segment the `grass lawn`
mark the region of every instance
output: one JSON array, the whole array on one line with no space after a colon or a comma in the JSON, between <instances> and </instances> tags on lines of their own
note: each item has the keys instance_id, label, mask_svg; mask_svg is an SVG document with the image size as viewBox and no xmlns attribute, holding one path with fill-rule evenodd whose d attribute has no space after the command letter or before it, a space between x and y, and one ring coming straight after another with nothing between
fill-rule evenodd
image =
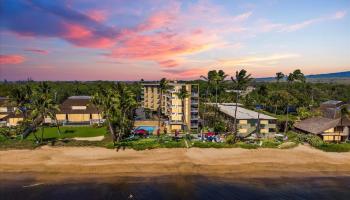
<instances>
[{"instance_id":1,"label":"grass lawn","mask_svg":"<svg viewBox=\"0 0 350 200\"><path fill-rule=\"evenodd\" d=\"M331 152L349 152L350 150L350 143L343 143L337 144L331 143L327 143L322 145L318 147L315 147L324 151Z\"/></svg>"},{"instance_id":2,"label":"grass lawn","mask_svg":"<svg viewBox=\"0 0 350 200\"><path fill-rule=\"evenodd\" d=\"M75 138L73 137L92 137L101 136L106 134L106 128L104 127L96 128L87 126L77 127L69 127L63 126L65 127L60 127L61 132L60 136L56 127L50 127L44 128L44 138L45 140L52 139ZM35 140L34 134L32 133L26 138L29 140ZM39 128L36 132L37 137L41 138L41 129Z\"/></svg>"},{"instance_id":3,"label":"grass lawn","mask_svg":"<svg viewBox=\"0 0 350 200\"><path fill-rule=\"evenodd\" d=\"M155 149L156 148L186 148L185 139L180 139L177 141L173 140L172 137L166 136L162 136L159 138L155 136L152 136L148 138L142 138L134 140L125 141L119 142L121 143L117 146L120 148L131 148L135 150Z\"/></svg>"}]
</instances>

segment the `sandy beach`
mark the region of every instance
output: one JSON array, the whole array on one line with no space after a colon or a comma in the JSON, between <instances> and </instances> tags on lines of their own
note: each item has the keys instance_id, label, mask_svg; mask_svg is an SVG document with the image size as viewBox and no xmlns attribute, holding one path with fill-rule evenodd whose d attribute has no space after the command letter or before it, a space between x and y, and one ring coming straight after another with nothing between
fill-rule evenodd
<instances>
[{"instance_id":1,"label":"sandy beach","mask_svg":"<svg viewBox=\"0 0 350 200\"><path fill-rule=\"evenodd\" d=\"M252 150L236 148L224 149L206 149L202 148L180 149L159 149L140 151L130 150L130 149L118 151L104 148L82 147L53 147L46 146L33 150L12 150L0 151L0 179L5 179L18 178L18 175L34 177L40 180L52 179L52 180L92 178L101 178L129 176L140 177L145 176L178 175L195 175L244 177L248 178L267 177L342 176L350 176L350 152L346 153L329 153L314 149L307 146L299 146L295 148L286 150L276 149L256 149Z\"/></svg>"}]
</instances>

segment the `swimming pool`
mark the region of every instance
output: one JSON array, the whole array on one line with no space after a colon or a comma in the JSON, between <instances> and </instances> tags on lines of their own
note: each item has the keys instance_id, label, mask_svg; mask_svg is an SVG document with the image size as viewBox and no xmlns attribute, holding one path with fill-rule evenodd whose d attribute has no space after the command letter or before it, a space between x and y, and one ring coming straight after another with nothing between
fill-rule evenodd
<instances>
[{"instance_id":1,"label":"swimming pool","mask_svg":"<svg viewBox=\"0 0 350 200\"><path fill-rule=\"evenodd\" d=\"M147 132L152 134L153 132L156 128L155 126L139 126L135 128L135 130L139 130L142 129L147 131Z\"/></svg>"}]
</instances>

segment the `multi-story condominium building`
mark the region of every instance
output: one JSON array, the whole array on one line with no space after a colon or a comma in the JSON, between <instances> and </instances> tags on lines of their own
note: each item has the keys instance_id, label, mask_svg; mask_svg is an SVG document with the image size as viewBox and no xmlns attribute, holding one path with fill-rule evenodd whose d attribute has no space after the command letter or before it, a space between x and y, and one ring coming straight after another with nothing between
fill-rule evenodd
<instances>
[{"instance_id":1,"label":"multi-story condominium building","mask_svg":"<svg viewBox=\"0 0 350 200\"><path fill-rule=\"evenodd\" d=\"M238 103L237 112L235 116L235 110L236 108L235 103L223 103L218 105L219 111L223 114L227 121L233 123L236 118L237 121L238 135L242 137L246 137L254 133L259 133L267 137L272 137L276 132L276 123L277 119L273 117L251 110L242 107ZM210 105L215 106L215 103Z\"/></svg>"},{"instance_id":2,"label":"multi-story condominium building","mask_svg":"<svg viewBox=\"0 0 350 200\"><path fill-rule=\"evenodd\" d=\"M162 97L159 86L159 83L149 83L143 84L143 88L141 98L142 102L142 106L149 109L153 111L158 111L160 105L161 107L161 113L169 119L165 121L169 126L171 130L194 129L198 129L199 109L199 88L198 84L191 84L172 82L168 84L172 87L171 88L163 92ZM184 99L184 101L178 98L177 94L182 89L180 88L185 88L189 95L189 97ZM162 98L162 101L159 99ZM162 103L162 105L159 104Z\"/></svg>"}]
</instances>

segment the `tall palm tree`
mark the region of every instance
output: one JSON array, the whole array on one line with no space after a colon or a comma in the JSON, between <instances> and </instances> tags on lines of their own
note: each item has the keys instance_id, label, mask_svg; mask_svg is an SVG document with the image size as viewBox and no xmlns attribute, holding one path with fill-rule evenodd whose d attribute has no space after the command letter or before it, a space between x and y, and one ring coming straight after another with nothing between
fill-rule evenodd
<instances>
[{"instance_id":1,"label":"tall palm tree","mask_svg":"<svg viewBox=\"0 0 350 200\"><path fill-rule=\"evenodd\" d=\"M231 77L231 79L233 82L233 87L235 91L236 89L236 101L234 125L234 133L236 137L238 132L237 123L237 113L239 97L239 91L244 90L253 79L252 77L251 79L251 74L247 74L247 71L243 69L239 71L236 71L235 77Z\"/></svg>"},{"instance_id":2,"label":"tall palm tree","mask_svg":"<svg viewBox=\"0 0 350 200\"><path fill-rule=\"evenodd\" d=\"M275 77L277 81L278 82L286 76L281 72L277 72L276 75L276 77Z\"/></svg>"},{"instance_id":3,"label":"tall palm tree","mask_svg":"<svg viewBox=\"0 0 350 200\"><path fill-rule=\"evenodd\" d=\"M216 95L215 99L216 107L218 106L218 86L219 88L224 81L227 76L223 70L218 70L220 71L215 71L215 72L212 79L215 84L215 97Z\"/></svg>"},{"instance_id":4,"label":"tall palm tree","mask_svg":"<svg viewBox=\"0 0 350 200\"><path fill-rule=\"evenodd\" d=\"M210 103L210 101L208 97L209 93L209 88L212 83L213 79L212 78L213 76L212 75L214 71L208 71L207 76L201 75L200 78L204 80L205 82L206 80L207 85L206 89L205 100L206 103ZM204 118L206 111L206 104L204 104L203 116L202 117L204 123L205 121L205 116Z\"/></svg>"},{"instance_id":5,"label":"tall palm tree","mask_svg":"<svg viewBox=\"0 0 350 200\"><path fill-rule=\"evenodd\" d=\"M182 86L178 93L175 95L177 95L180 100L181 98L182 104L182 119L183 127L182 127L184 131L187 131L187 127L185 119L185 99L189 97L190 95L188 91L186 90L186 86Z\"/></svg>"},{"instance_id":6,"label":"tall palm tree","mask_svg":"<svg viewBox=\"0 0 350 200\"><path fill-rule=\"evenodd\" d=\"M25 86L18 87L11 90L10 95L10 101L16 108L17 106L16 112L19 113L23 113L24 119L24 121L26 121L28 117L28 106L30 102L31 97L33 92L31 88L27 83Z\"/></svg>"},{"instance_id":7,"label":"tall palm tree","mask_svg":"<svg viewBox=\"0 0 350 200\"><path fill-rule=\"evenodd\" d=\"M289 109L290 105L293 105L296 101L295 97L290 93L288 92L286 92L284 97L286 98L286 118L284 130L284 133L285 135L288 129L289 119Z\"/></svg>"},{"instance_id":8,"label":"tall palm tree","mask_svg":"<svg viewBox=\"0 0 350 200\"><path fill-rule=\"evenodd\" d=\"M126 130L130 127L130 123L132 123L133 119L133 112L136 107L137 107L137 103L135 99L135 96L131 90L123 83L118 83L116 87L120 100L120 109L122 116L121 114L120 126L120 130L118 131L118 135L117 142L119 142L121 138L122 135L124 135Z\"/></svg>"},{"instance_id":9,"label":"tall palm tree","mask_svg":"<svg viewBox=\"0 0 350 200\"><path fill-rule=\"evenodd\" d=\"M170 81L166 80L166 78L162 78L160 81L159 86L160 98L158 110L158 125L159 129L161 125L161 120L162 104L163 104L162 99L163 93L167 90L171 88L170 84L169 86L169 82Z\"/></svg>"},{"instance_id":10,"label":"tall palm tree","mask_svg":"<svg viewBox=\"0 0 350 200\"><path fill-rule=\"evenodd\" d=\"M92 104L97 108L98 116L98 125L100 125L101 121L100 117L102 108L103 100L103 98L100 93L96 92L97 93L93 94L91 99L90 100L91 104Z\"/></svg>"},{"instance_id":11,"label":"tall palm tree","mask_svg":"<svg viewBox=\"0 0 350 200\"><path fill-rule=\"evenodd\" d=\"M341 119L341 125L343 125L343 122L345 118L349 119L350 117L350 113L347 107L345 106L343 107L342 107L340 112L341 116L340 115Z\"/></svg>"},{"instance_id":12,"label":"tall palm tree","mask_svg":"<svg viewBox=\"0 0 350 200\"><path fill-rule=\"evenodd\" d=\"M95 97L101 98L101 100L97 101L95 101L95 105L99 107L101 110L101 115L107 122L109 131L112 137L113 142L114 146L116 141L117 141L117 137L115 133L115 129L114 124L118 119L120 119L121 114L120 109L120 98L119 94L116 90L115 88L106 89L102 88L99 92L95 93Z\"/></svg>"},{"instance_id":13,"label":"tall palm tree","mask_svg":"<svg viewBox=\"0 0 350 200\"><path fill-rule=\"evenodd\" d=\"M55 115L58 110L59 112L59 105L53 100L51 87L49 86L47 82L41 82L37 88L35 89L30 106L31 111L31 115L34 120L35 127L36 126L40 126L41 128L41 136L40 143L42 143L43 142L45 118L48 117L52 119L56 119ZM60 133L58 124L57 123L58 132Z\"/></svg>"}]
</instances>

